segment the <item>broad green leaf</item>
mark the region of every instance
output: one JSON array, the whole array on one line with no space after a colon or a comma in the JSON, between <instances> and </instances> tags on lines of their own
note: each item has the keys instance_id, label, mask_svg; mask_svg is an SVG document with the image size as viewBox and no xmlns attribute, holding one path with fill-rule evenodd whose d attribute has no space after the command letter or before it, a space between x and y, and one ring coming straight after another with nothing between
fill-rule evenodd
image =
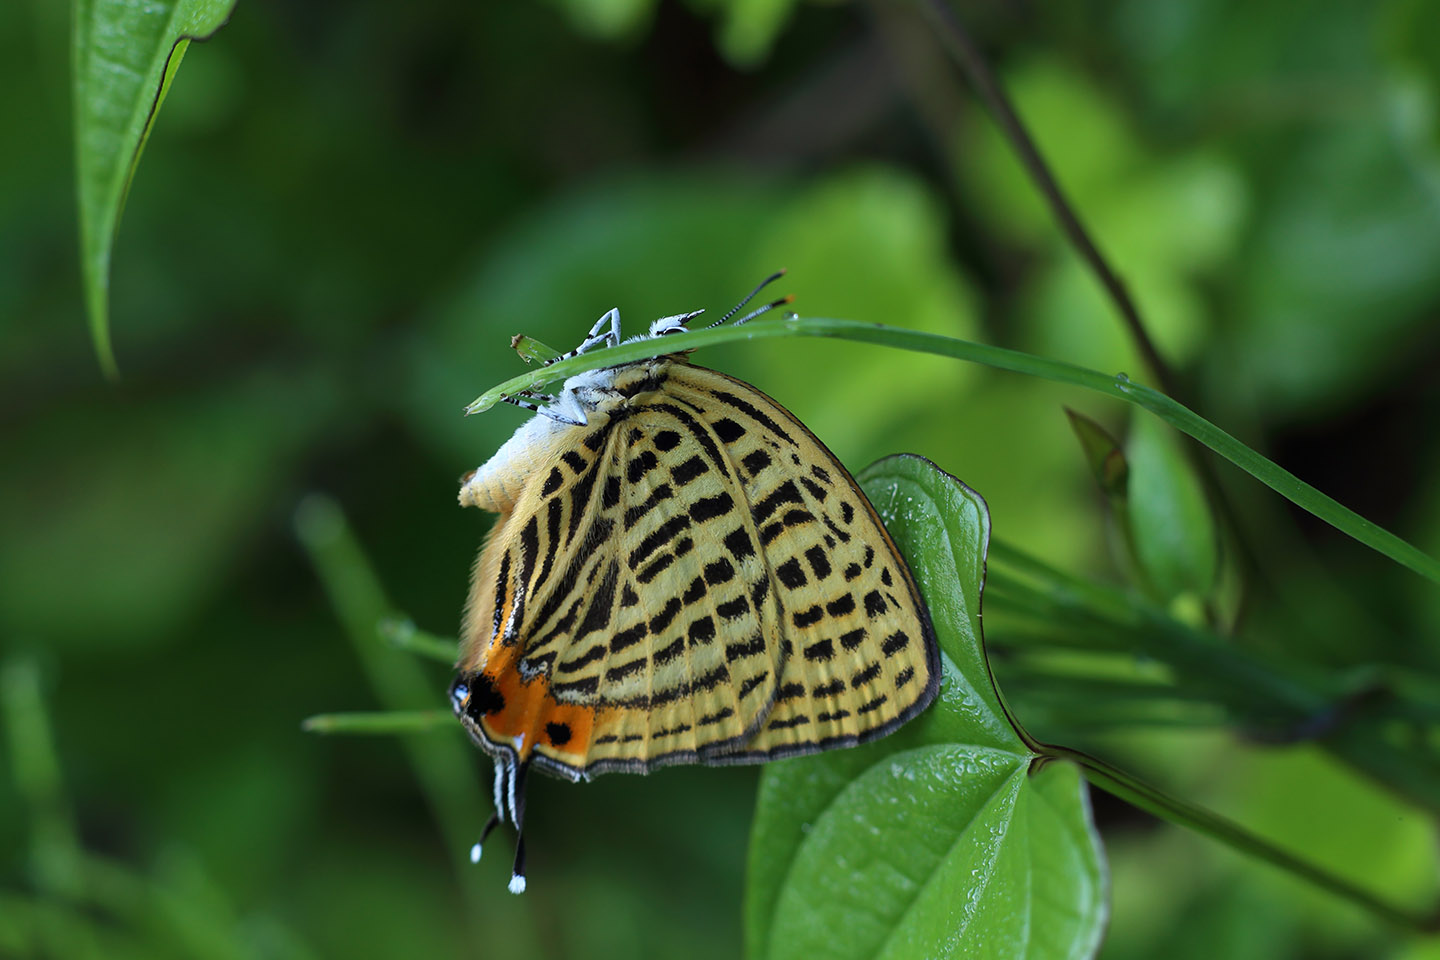
<instances>
[{"instance_id":1,"label":"broad green leaf","mask_svg":"<svg viewBox=\"0 0 1440 960\"><path fill-rule=\"evenodd\" d=\"M1160 599L1168 603L1186 592L1204 599L1214 586L1219 563L1217 530L1204 491L1172 430L1152 417L1139 417L1134 419L1127 451L1130 468L1128 490L1130 536L1138 566Z\"/></svg>"},{"instance_id":2,"label":"broad green leaf","mask_svg":"<svg viewBox=\"0 0 1440 960\"><path fill-rule=\"evenodd\" d=\"M879 461L860 475L861 483L905 556L927 600L942 651L944 678L937 703L898 733L874 744L769 765L763 774L752 834L746 900L747 954L754 960L796 957L1092 957L1099 945L1106 914L1105 871L1078 770L1069 764L1035 765L1036 758L1010 723L993 686L981 644L979 606L990 523L981 497L920 457L898 456Z\"/></svg>"},{"instance_id":3,"label":"broad green leaf","mask_svg":"<svg viewBox=\"0 0 1440 960\"><path fill-rule=\"evenodd\" d=\"M755 67L767 57L780 33L794 14L796 0L727 0L718 39L718 45L725 56L732 64L743 67Z\"/></svg>"},{"instance_id":4,"label":"broad green leaf","mask_svg":"<svg viewBox=\"0 0 1440 960\"><path fill-rule=\"evenodd\" d=\"M236 0L73 0L74 27L72 56L73 101L82 270L92 336L102 367L112 377L116 371L108 324L109 269L113 242L126 196L145 142L190 41L208 39L229 17Z\"/></svg>"}]
</instances>

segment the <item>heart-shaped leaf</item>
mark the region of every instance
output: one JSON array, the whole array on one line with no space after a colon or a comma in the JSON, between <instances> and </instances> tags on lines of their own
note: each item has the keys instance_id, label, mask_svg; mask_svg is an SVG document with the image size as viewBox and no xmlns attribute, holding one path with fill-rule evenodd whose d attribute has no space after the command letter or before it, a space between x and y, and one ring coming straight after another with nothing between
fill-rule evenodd
<instances>
[{"instance_id":1,"label":"heart-shaped leaf","mask_svg":"<svg viewBox=\"0 0 1440 960\"><path fill-rule=\"evenodd\" d=\"M954 957L1081 958L1095 955L1106 919L1106 875L1083 784L1073 765L1041 762L1006 715L990 676L981 643L979 606L990 520L983 499L921 457L899 456L879 461L858 477L926 596L942 652L944 675L940 697L925 713L894 735L874 744L771 764L763 774L752 835L746 897L747 953L754 960L790 958Z\"/></svg>"}]
</instances>

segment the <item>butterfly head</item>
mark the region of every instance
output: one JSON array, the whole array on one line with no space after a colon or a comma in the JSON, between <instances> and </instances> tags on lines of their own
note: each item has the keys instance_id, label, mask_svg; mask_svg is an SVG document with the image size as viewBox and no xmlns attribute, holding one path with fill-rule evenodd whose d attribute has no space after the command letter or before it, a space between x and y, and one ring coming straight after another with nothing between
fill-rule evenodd
<instances>
[{"instance_id":1,"label":"butterfly head","mask_svg":"<svg viewBox=\"0 0 1440 960\"><path fill-rule=\"evenodd\" d=\"M684 333L689 331L689 322L703 314L703 309L683 314L665 317L653 321L644 339L655 339L666 335Z\"/></svg>"}]
</instances>

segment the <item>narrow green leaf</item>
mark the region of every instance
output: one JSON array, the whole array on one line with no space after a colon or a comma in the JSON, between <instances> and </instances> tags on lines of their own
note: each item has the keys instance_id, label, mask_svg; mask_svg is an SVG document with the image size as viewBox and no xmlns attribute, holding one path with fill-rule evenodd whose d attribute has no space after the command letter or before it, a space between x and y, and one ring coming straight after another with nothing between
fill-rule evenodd
<instances>
[{"instance_id":1,"label":"narrow green leaf","mask_svg":"<svg viewBox=\"0 0 1440 960\"><path fill-rule=\"evenodd\" d=\"M405 618L385 618L378 624L377 630L381 638L398 648L452 666L457 658L457 644L455 640L442 638L418 629L413 622Z\"/></svg>"},{"instance_id":2,"label":"narrow green leaf","mask_svg":"<svg viewBox=\"0 0 1440 960\"><path fill-rule=\"evenodd\" d=\"M720 327L667 336L662 340L638 340L599 350L513 378L487 391L464 408L467 415L491 408L500 397L589 370L671 352L680 352L723 343L774 337L831 337L950 357L1056 382L1078 386L1135 404L1208 447L1295 504L1352 537L1433 582L1440 583L1440 561L1354 512L1248 447L1239 440L1159 391L1131 380L1125 373L1111 375L1062 361L932 333L842 319L807 317L776 323L757 322L740 327Z\"/></svg>"},{"instance_id":3,"label":"narrow green leaf","mask_svg":"<svg viewBox=\"0 0 1440 960\"><path fill-rule=\"evenodd\" d=\"M553 348L533 337L522 334L517 334L511 338L511 346L521 358L528 363L535 361L543 363L557 359L561 354Z\"/></svg>"},{"instance_id":4,"label":"narrow green leaf","mask_svg":"<svg viewBox=\"0 0 1440 960\"><path fill-rule=\"evenodd\" d=\"M352 712L314 715L302 721L302 729L307 732L323 734L353 734L380 735L403 734L443 729L453 731L459 728L452 713L447 710L416 710L408 711Z\"/></svg>"},{"instance_id":5,"label":"narrow green leaf","mask_svg":"<svg viewBox=\"0 0 1440 960\"><path fill-rule=\"evenodd\" d=\"M1104 866L1079 773L1069 764L1040 764L1009 721L991 680L980 639L979 605L989 521L983 499L920 457L889 457L861 473L860 480L915 575L932 614L943 658L942 692L936 704L898 733L871 745L770 764L763 776L752 834L746 898L747 954L752 958L962 957L983 943L987 957L1092 957L1099 946L1106 914Z\"/></svg>"},{"instance_id":6,"label":"narrow green leaf","mask_svg":"<svg viewBox=\"0 0 1440 960\"><path fill-rule=\"evenodd\" d=\"M112 378L117 372L109 333L108 314L109 269L113 242L128 190L146 140L190 41L207 39L229 19L236 0L73 0L73 100L82 273L92 336L102 368Z\"/></svg>"},{"instance_id":7,"label":"narrow green leaf","mask_svg":"<svg viewBox=\"0 0 1440 960\"><path fill-rule=\"evenodd\" d=\"M1173 433L1156 419L1142 417L1135 420L1128 443L1130 470L1128 501L1132 545L1137 565L1162 602L1169 603L1185 592L1204 599L1214 585L1219 563L1218 532L1202 486Z\"/></svg>"}]
</instances>

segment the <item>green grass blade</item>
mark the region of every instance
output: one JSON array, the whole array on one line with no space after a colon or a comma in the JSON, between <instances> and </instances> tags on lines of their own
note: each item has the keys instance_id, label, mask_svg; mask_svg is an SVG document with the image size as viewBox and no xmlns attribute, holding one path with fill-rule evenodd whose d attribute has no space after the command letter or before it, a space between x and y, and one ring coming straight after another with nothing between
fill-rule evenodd
<instances>
[{"instance_id":1,"label":"green grass blade","mask_svg":"<svg viewBox=\"0 0 1440 960\"><path fill-rule=\"evenodd\" d=\"M315 715L302 721L302 729L308 732L322 734L353 734L376 735L406 734L441 729L457 731L459 727L450 711L432 710L353 712Z\"/></svg>"},{"instance_id":2,"label":"green grass blade","mask_svg":"<svg viewBox=\"0 0 1440 960\"><path fill-rule=\"evenodd\" d=\"M1440 583L1440 561L1354 512L1248 447L1228 433L1158 391L1135 382L1122 373L1110 375L1076 365L1003 348L913 330L834 318L805 318L708 329L618 345L535 370L509 380L483 394L465 408L467 415L484 411L506 396L592 369L729 342L798 336L838 338L955 358L1021 374L1088 389L1138 405L1206 446L1289 500L1357 540L1433 582Z\"/></svg>"}]
</instances>

